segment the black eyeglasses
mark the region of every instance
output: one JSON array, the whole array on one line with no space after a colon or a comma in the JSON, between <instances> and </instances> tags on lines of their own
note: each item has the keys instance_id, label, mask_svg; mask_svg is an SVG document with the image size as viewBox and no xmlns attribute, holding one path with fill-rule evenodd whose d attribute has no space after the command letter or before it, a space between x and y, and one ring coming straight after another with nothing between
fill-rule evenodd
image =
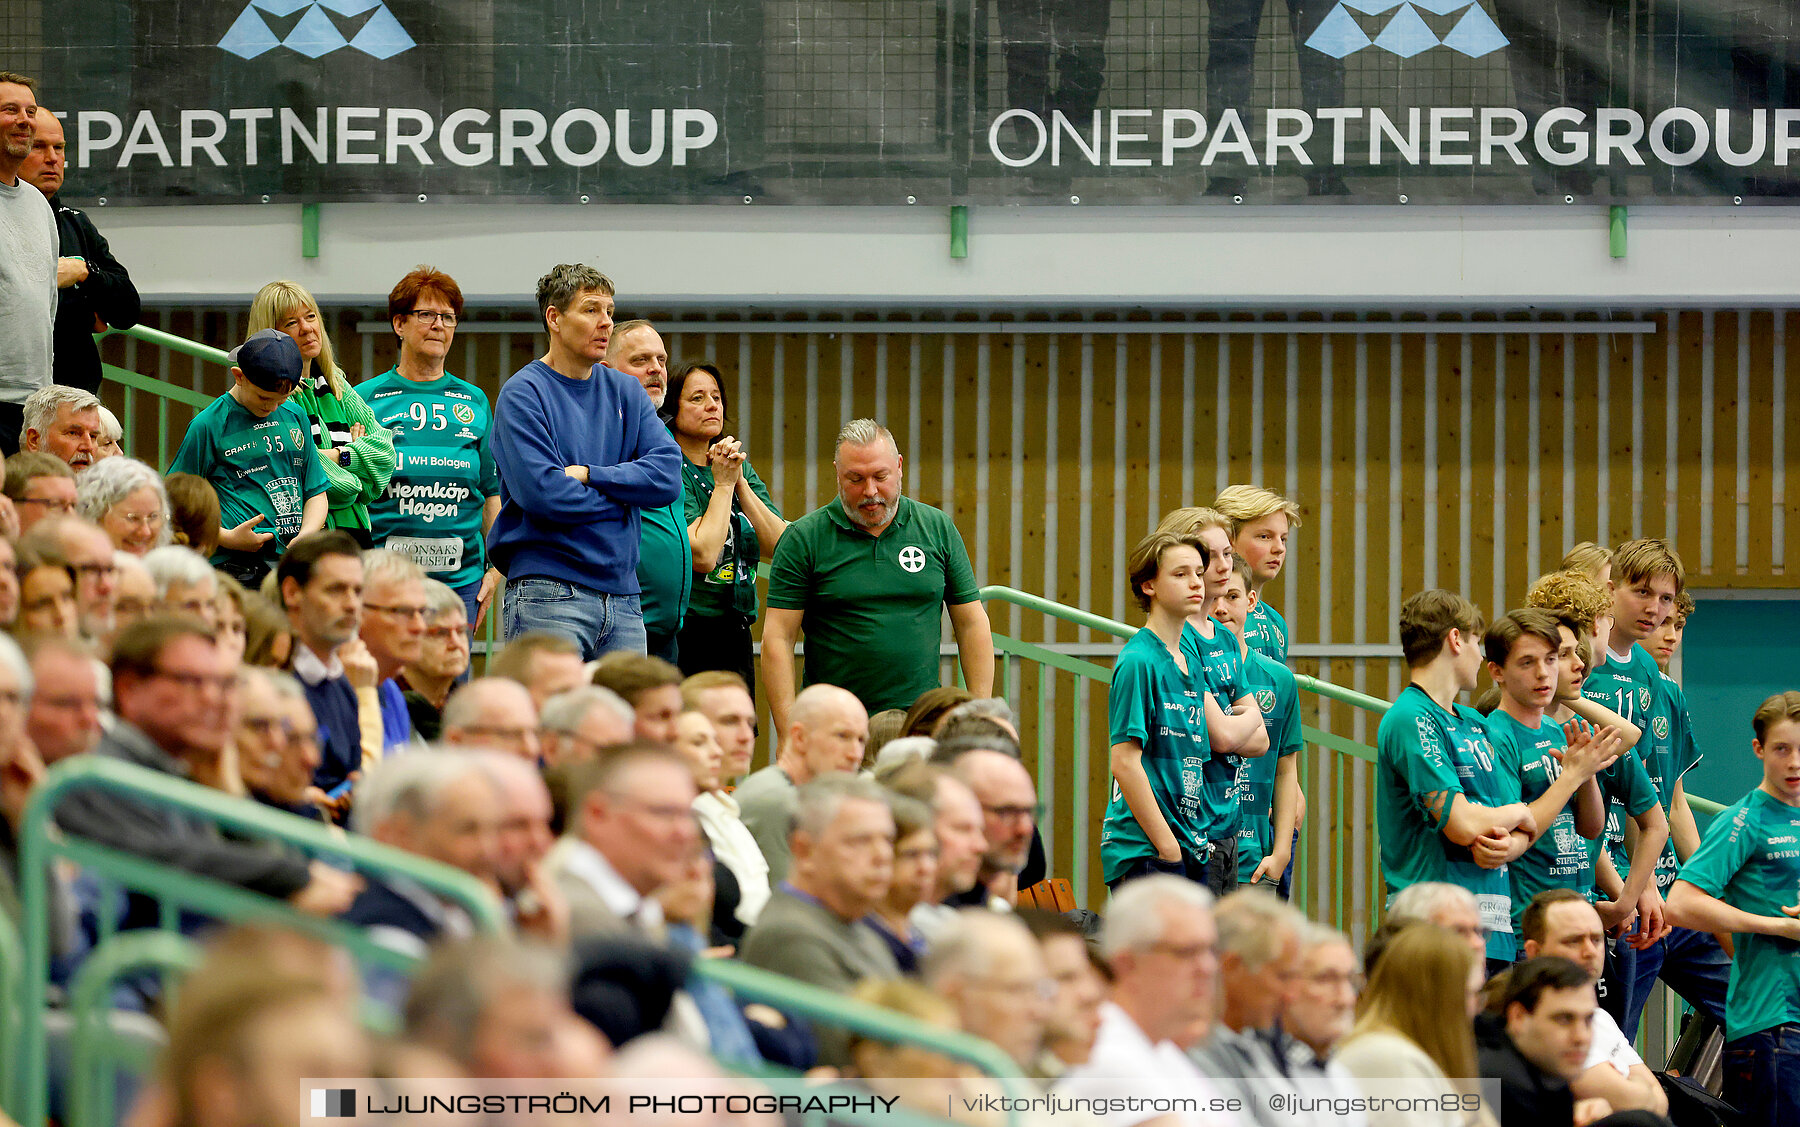
<instances>
[{"instance_id":1,"label":"black eyeglasses","mask_svg":"<svg viewBox=\"0 0 1800 1127\"><path fill-rule=\"evenodd\" d=\"M455 314L433 310L412 310L411 315L427 326L433 326L441 324L447 327L453 327L458 323L458 318Z\"/></svg>"}]
</instances>

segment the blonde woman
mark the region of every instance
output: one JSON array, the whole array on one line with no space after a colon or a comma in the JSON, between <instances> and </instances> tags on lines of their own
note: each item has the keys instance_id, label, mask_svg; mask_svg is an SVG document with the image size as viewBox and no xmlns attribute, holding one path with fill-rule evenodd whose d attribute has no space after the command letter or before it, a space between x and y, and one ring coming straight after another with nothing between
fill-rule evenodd
<instances>
[{"instance_id":1,"label":"blonde woman","mask_svg":"<svg viewBox=\"0 0 1800 1127\"><path fill-rule=\"evenodd\" d=\"M1492 1127L1495 1121L1484 1113L1418 1109L1417 1105L1462 1089L1469 1079L1479 1076L1472 1021L1478 1008L1485 967L1479 955L1455 932L1430 924L1414 924L1393 935L1374 964L1357 1006L1357 1021L1331 1057L1374 1097L1390 1097L1402 1103L1416 1096L1415 1109L1371 1111L1368 1127Z\"/></svg>"},{"instance_id":2,"label":"blonde woman","mask_svg":"<svg viewBox=\"0 0 1800 1127\"><path fill-rule=\"evenodd\" d=\"M397 460L391 432L379 426L366 402L349 384L336 362L317 302L304 287L289 281L274 281L262 287L251 305L248 334L272 327L294 339L306 364L301 381L289 400L307 415L328 483L329 514L326 527L344 529L366 548L373 546L368 505L386 489Z\"/></svg>"}]
</instances>

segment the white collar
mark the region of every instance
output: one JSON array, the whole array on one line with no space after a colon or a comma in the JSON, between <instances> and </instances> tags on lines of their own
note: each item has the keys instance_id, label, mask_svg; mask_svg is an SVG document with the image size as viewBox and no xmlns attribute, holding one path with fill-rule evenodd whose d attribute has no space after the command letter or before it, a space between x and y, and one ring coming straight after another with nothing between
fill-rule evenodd
<instances>
[{"instance_id":1,"label":"white collar","mask_svg":"<svg viewBox=\"0 0 1800 1127\"><path fill-rule=\"evenodd\" d=\"M565 870L586 882L596 893L607 908L621 919L646 928L654 928L662 922L660 903L643 896L622 877L603 854L588 843L577 838L570 838L564 862Z\"/></svg>"},{"instance_id":2,"label":"white collar","mask_svg":"<svg viewBox=\"0 0 1800 1127\"><path fill-rule=\"evenodd\" d=\"M296 639L292 665L294 675L307 685L314 687L327 680L334 680L344 677L344 668L336 649L332 650L329 663L322 661L308 645Z\"/></svg>"}]
</instances>

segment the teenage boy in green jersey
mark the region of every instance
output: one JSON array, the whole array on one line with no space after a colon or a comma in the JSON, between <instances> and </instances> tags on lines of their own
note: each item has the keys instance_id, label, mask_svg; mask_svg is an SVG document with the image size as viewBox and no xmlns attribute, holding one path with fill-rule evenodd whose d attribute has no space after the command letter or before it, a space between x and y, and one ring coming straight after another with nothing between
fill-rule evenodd
<instances>
[{"instance_id":1,"label":"teenage boy in green jersey","mask_svg":"<svg viewBox=\"0 0 1800 1127\"><path fill-rule=\"evenodd\" d=\"M1487 950L1490 966L1512 962L1515 952L1506 861L1516 854L1517 830L1528 840L1538 829L1520 795L1517 779L1497 763L1481 716L1455 699L1474 687L1481 667L1483 619L1479 609L1459 595L1435 588L1412 595L1401 607L1398 632L1411 679L1379 726L1377 736L1377 820L1382 868L1390 898L1416 882L1443 881L1465 888L1475 897L1482 925L1488 931Z\"/></svg>"},{"instance_id":2,"label":"teenage boy in green jersey","mask_svg":"<svg viewBox=\"0 0 1800 1127\"><path fill-rule=\"evenodd\" d=\"M1220 707L1206 688L1200 669L1181 643L1188 616L1205 605L1206 548L1198 538L1159 531L1138 542L1128 558L1129 595L1147 615L1146 626L1127 640L1114 664L1108 699L1112 789L1100 839L1104 878L1110 889L1138 876L1171 872L1208 885L1214 847L1207 833L1211 819L1203 804L1203 766L1212 758L1206 717Z\"/></svg>"},{"instance_id":3,"label":"teenage boy in green jersey","mask_svg":"<svg viewBox=\"0 0 1800 1127\"><path fill-rule=\"evenodd\" d=\"M1251 593L1258 597L1244 628L1245 639L1251 648L1277 662L1287 663L1288 633L1284 618L1261 597L1264 586L1279 575L1285 562L1290 532L1301 524L1298 506L1276 493L1255 485L1230 485L1220 492L1212 507L1228 519L1233 550L1249 566Z\"/></svg>"},{"instance_id":4,"label":"teenage boy in green jersey","mask_svg":"<svg viewBox=\"0 0 1800 1127\"><path fill-rule=\"evenodd\" d=\"M221 511L219 547L211 562L254 591L291 540L324 527L329 511L328 482L310 437L310 425L302 411L287 402L303 372L299 348L286 334L272 329L257 332L231 353L233 386L193 419L168 471L191 473L208 480L218 492Z\"/></svg>"},{"instance_id":5,"label":"teenage boy in green jersey","mask_svg":"<svg viewBox=\"0 0 1800 1127\"><path fill-rule=\"evenodd\" d=\"M1670 891L1669 915L1695 934L1732 932L1736 937L1726 1006L1725 1095L1748 1123L1786 1127L1800 1126L1800 692L1788 691L1769 697L1753 715L1753 750L1764 768L1761 785L1713 820L1700 847L1687 859Z\"/></svg>"},{"instance_id":6,"label":"teenage boy in green jersey","mask_svg":"<svg viewBox=\"0 0 1800 1127\"><path fill-rule=\"evenodd\" d=\"M1612 765L1621 751L1621 735L1615 728L1592 729L1576 719L1563 727L1549 718L1565 660L1575 652L1575 635L1546 610L1526 607L1501 616L1488 629L1483 642L1489 673L1501 692L1498 706L1487 716L1486 727L1497 757L1519 780L1520 794L1543 833L1508 865L1514 931L1535 894L1550 888L1565 888L1587 895L1593 888L1593 862L1587 843L1599 837L1605 825L1605 803L1594 775Z\"/></svg>"},{"instance_id":7,"label":"teenage boy in green jersey","mask_svg":"<svg viewBox=\"0 0 1800 1127\"><path fill-rule=\"evenodd\" d=\"M1688 706L1682 689L1667 673L1694 604L1691 594L1679 592L1673 613L1643 643L1661 670L1652 683L1652 704L1646 719L1646 736L1639 749L1652 783L1661 799L1666 798L1671 835L1656 863L1655 886L1665 897L1683 858L1690 856L1699 845L1699 834L1684 791L1683 778L1701 759Z\"/></svg>"},{"instance_id":8,"label":"teenage boy in green jersey","mask_svg":"<svg viewBox=\"0 0 1800 1127\"><path fill-rule=\"evenodd\" d=\"M1239 638L1245 679L1256 697L1270 742L1269 752L1261 756L1240 759L1234 786L1239 802L1238 883L1272 886L1284 900L1290 896L1293 846L1297 838L1296 818L1300 797L1298 754L1302 745L1296 680L1288 667L1248 647L1244 624L1258 603L1246 562L1241 556L1234 562L1232 576L1213 605L1213 617Z\"/></svg>"}]
</instances>

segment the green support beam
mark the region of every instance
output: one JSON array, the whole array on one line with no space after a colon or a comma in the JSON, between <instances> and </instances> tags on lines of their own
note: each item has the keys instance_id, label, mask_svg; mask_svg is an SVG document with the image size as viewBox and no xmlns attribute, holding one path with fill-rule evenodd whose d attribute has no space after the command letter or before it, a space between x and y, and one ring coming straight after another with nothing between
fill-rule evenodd
<instances>
[{"instance_id":1,"label":"green support beam","mask_svg":"<svg viewBox=\"0 0 1800 1127\"><path fill-rule=\"evenodd\" d=\"M301 219L301 250L304 258L313 259L319 257L320 215L320 204L313 202L302 204Z\"/></svg>"}]
</instances>

